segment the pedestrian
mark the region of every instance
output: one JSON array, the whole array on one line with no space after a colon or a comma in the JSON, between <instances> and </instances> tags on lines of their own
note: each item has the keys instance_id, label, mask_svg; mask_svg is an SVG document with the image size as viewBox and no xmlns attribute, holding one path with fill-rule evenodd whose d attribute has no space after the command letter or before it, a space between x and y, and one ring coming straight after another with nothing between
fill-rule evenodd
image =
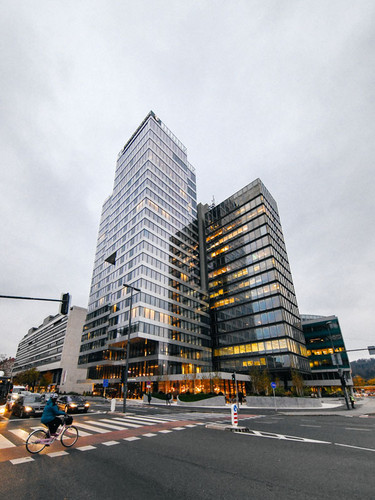
<instances>
[{"instance_id":1,"label":"pedestrian","mask_svg":"<svg viewBox=\"0 0 375 500\"><path fill-rule=\"evenodd\" d=\"M355 407L355 399L353 395L351 395L350 398L350 400L352 408L353 410Z\"/></svg>"},{"instance_id":2,"label":"pedestrian","mask_svg":"<svg viewBox=\"0 0 375 500\"><path fill-rule=\"evenodd\" d=\"M149 391L147 396L148 398L148 404L150 405L152 397L151 394L151 392Z\"/></svg>"}]
</instances>

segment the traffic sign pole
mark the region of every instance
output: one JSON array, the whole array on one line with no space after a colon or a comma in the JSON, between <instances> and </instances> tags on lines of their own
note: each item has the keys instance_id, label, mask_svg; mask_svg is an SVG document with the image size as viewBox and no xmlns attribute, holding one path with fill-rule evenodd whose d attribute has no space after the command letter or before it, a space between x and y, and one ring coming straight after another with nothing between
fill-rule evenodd
<instances>
[{"instance_id":1,"label":"traffic sign pole","mask_svg":"<svg viewBox=\"0 0 375 500\"><path fill-rule=\"evenodd\" d=\"M277 385L275 382L271 382L271 388L272 386L274 400L275 412L277 412L276 399L275 393L275 389Z\"/></svg>"}]
</instances>

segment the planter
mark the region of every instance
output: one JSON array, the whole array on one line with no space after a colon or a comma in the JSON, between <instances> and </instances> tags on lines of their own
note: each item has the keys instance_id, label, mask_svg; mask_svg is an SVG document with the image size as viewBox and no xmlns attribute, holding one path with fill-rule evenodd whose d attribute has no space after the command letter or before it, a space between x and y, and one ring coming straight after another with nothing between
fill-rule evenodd
<instances>
[{"instance_id":1,"label":"planter","mask_svg":"<svg viewBox=\"0 0 375 500\"><path fill-rule=\"evenodd\" d=\"M274 408L276 403L277 408L322 408L321 398L299 397L285 397L275 396L277 397L269 396L246 396L246 406L253 408Z\"/></svg>"},{"instance_id":2,"label":"planter","mask_svg":"<svg viewBox=\"0 0 375 500\"><path fill-rule=\"evenodd\" d=\"M220 396L216 396L200 400L189 402L180 401L179 396L177 396L177 405L188 406L225 406L225 397L221 395Z\"/></svg>"}]
</instances>

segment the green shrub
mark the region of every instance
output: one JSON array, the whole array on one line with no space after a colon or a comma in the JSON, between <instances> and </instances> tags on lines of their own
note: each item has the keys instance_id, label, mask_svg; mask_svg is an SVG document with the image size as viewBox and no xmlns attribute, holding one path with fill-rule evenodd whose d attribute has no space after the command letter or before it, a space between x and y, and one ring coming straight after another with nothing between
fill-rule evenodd
<instances>
[{"instance_id":1,"label":"green shrub","mask_svg":"<svg viewBox=\"0 0 375 500\"><path fill-rule=\"evenodd\" d=\"M152 398L154 398L162 400L164 400L165 402L166 398L166 394L165 394L161 392L157 393L152 393Z\"/></svg>"},{"instance_id":2,"label":"green shrub","mask_svg":"<svg viewBox=\"0 0 375 500\"><path fill-rule=\"evenodd\" d=\"M216 397L216 394L201 394L203 393L195 394L190 394L184 393L186 394L180 394L179 397L180 401L185 402L194 402L202 400L207 399L214 397Z\"/></svg>"}]
</instances>

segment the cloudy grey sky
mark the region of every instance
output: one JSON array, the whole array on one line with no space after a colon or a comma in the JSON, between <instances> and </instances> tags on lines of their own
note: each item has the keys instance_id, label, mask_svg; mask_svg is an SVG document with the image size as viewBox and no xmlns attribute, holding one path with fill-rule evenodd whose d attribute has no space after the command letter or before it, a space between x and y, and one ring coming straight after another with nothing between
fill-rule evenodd
<instances>
[{"instance_id":1,"label":"cloudy grey sky","mask_svg":"<svg viewBox=\"0 0 375 500\"><path fill-rule=\"evenodd\" d=\"M301 313L337 315L349 350L375 344L373 312L375 274L374 263L374 153L375 1L231 0L152 0L28 1L0 0L0 52L1 256L0 294L59 298L62 292L70 291L75 305L86 307L102 202L112 192L116 155L151 108L187 147L189 161L196 167L199 202L220 202L259 176L278 203L298 300ZM18 343L31 326L38 326L46 315L58 312L58 304L0 299L0 353L15 355ZM369 356L366 351L351 353L350 360Z\"/></svg>"}]
</instances>

